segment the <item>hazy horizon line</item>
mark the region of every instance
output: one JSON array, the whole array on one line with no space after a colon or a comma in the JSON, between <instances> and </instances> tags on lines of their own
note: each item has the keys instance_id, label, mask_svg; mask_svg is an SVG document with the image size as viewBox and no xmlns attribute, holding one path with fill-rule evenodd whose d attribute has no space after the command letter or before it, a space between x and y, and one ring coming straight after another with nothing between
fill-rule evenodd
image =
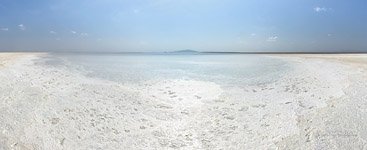
<instances>
[{"instance_id":1,"label":"hazy horizon line","mask_svg":"<svg viewBox=\"0 0 367 150\"><path fill-rule=\"evenodd\" d=\"M272 51L203 51L189 50L193 52L180 52L185 50L160 51L76 51L72 50L58 51L48 51L38 50L24 51L18 50L20 51L0 51L0 53L38 53L36 52L45 53L65 53L86 54L367 54L367 51L276 51L278 52Z\"/></svg>"}]
</instances>

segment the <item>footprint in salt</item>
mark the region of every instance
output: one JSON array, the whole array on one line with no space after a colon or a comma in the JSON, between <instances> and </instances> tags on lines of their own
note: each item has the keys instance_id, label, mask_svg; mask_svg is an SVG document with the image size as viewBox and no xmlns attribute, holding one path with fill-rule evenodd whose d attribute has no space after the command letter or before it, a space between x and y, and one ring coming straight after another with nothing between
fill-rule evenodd
<instances>
[{"instance_id":1,"label":"footprint in salt","mask_svg":"<svg viewBox=\"0 0 367 150\"><path fill-rule=\"evenodd\" d=\"M236 118L233 116L227 116L223 118L230 120L234 120Z\"/></svg>"},{"instance_id":2,"label":"footprint in salt","mask_svg":"<svg viewBox=\"0 0 367 150\"><path fill-rule=\"evenodd\" d=\"M59 123L60 119L58 118L53 118L49 121L51 121L51 124L55 125L55 124Z\"/></svg>"},{"instance_id":3,"label":"footprint in salt","mask_svg":"<svg viewBox=\"0 0 367 150\"><path fill-rule=\"evenodd\" d=\"M246 111L250 108L248 106L244 106L242 107L237 111Z\"/></svg>"},{"instance_id":4,"label":"footprint in salt","mask_svg":"<svg viewBox=\"0 0 367 150\"><path fill-rule=\"evenodd\" d=\"M159 104L155 107L163 109L172 109L174 107L162 104Z\"/></svg>"},{"instance_id":5,"label":"footprint in salt","mask_svg":"<svg viewBox=\"0 0 367 150\"><path fill-rule=\"evenodd\" d=\"M188 115L189 115L189 110L185 109L181 111L181 114Z\"/></svg>"},{"instance_id":6,"label":"footprint in salt","mask_svg":"<svg viewBox=\"0 0 367 150\"><path fill-rule=\"evenodd\" d=\"M176 93L177 92L170 91L169 89L168 94L171 95L172 95Z\"/></svg>"}]
</instances>

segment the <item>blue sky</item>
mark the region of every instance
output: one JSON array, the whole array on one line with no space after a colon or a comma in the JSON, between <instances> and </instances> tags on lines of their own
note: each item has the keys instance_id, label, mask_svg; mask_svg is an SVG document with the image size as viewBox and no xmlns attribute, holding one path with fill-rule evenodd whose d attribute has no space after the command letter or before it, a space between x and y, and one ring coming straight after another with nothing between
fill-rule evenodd
<instances>
[{"instance_id":1,"label":"blue sky","mask_svg":"<svg viewBox=\"0 0 367 150\"><path fill-rule=\"evenodd\" d=\"M31 0L0 0L0 51L25 51L29 50L54 51L163 51L186 49L193 49L203 51L367 51L367 0L362 0Z\"/></svg>"}]
</instances>

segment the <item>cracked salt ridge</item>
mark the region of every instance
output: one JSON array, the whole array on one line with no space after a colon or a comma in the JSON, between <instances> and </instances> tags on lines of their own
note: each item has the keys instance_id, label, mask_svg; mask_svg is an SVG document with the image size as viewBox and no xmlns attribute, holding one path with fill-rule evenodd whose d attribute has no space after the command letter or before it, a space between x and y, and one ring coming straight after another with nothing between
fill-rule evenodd
<instances>
[{"instance_id":1,"label":"cracked salt ridge","mask_svg":"<svg viewBox=\"0 0 367 150\"><path fill-rule=\"evenodd\" d=\"M219 85L209 82L186 80L150 81L141 85L122 85L107 81L87 78L83 76L60 69L29 65L24 67L29 61L14 67L9 74L0 80L5 81L11 81L10 86L27 92L20 94L10 90L11 105L2 107L1 112L14 111L6 114L0 119L5 120L0 126L3 131L1 137L3 147L32 148L74 149L93 148L115 149L128 148L132 149L149 148L221 149L219 148L252 149L281 147L283 142L288 146L292 146L292 142L286 142L287 138L300 134L302 128L297 118L303 114L312 114L316 108L326 107L324 101L332 98L333 94L324 92L334 92L333 85L330 91L329 83L335 82L325 78L326 72L316 75L311 71L315 66L309 66L302 70L293 72L279 82L265 85L221 89ZM303 137L295 142L302 143ZM12 77L15 72L17 74L16 79ZM31 101L23 101L31 97ZM15 111L14 106L20 108Z\"/></svg>"}]
</instances>

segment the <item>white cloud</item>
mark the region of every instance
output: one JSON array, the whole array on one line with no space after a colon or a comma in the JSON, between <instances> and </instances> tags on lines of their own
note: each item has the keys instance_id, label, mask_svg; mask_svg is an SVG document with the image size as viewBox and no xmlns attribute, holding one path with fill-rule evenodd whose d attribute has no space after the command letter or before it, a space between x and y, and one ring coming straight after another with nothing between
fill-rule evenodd
<instances>
[{"instance_id":1,"label":"white cloud","mask_svg":"<svg viewBox=\"0 0 367 150\"><path fill-rule=\"evenodd\" d=\"M331 34L327 34L328 37L331 37L333 35Z\"/></svg>"},{"instance_id":2,"label":"white cloud","mask_svg":"<svg viewBox=\"0 0 367 150\"><path fill-rule=\"evenodd\" d=\"M25 30L26 29L24 25L23 24L19 24L18 26L20 30Z\"/></svg>"},{"instance_id":3,"label":"white cloud","mask_svg":"<svg viewBox=\"0 0 367 150\"><path fill-rule=\"evenodd\" d=\"M48 33L53 34L58 34L54 31L51 31Z\"/></svg>"},{"instance_id":4,"label":"white cloud","mask_svg":"<svg viewBox=\"0 0 367 150\"><path fill-rule=\"evenodd\" d=\"M74 31L69 31L73 34L76 34L78 32Z\"/></svg>"},{"instance_id":5,"label":"white cloud","mask_svg":"<svg viewBox=\"0 0 367 150\"><path fill-rule=\"evenodd\" d=\"M256 35L255 33L253 33L249 35L253 36L257 36Z\"/></svg>"},{"instance_id":6,"label":"white cloud","mask_svg":"<svg viewBox=\"0 0 367 150\"><path fill-rule=\"evenodd\" d=\"M330 9L323 7L315 7L313 8L315 12L326 12Z\"/></svg>"},{"instance_id":7,"label":"white cloud","mask_svg":"<svg viewBox=\"0 0 367 150\"><path fill-rule=\"evenodd\" d=\"M278 38L278 36L270 36L272 37L268 37L267 41L270 42L276 42Z\"/></svg>"},{"instance_id":8,"label":"white cloud","mask_svg":"<svg viewBox=\"0 0 367 150\"><path fill-rule=\"evenodd\" d=\"M7 28L1 28L1 31L9 31L9 29Z\"/></svg>"}]
</instances>

